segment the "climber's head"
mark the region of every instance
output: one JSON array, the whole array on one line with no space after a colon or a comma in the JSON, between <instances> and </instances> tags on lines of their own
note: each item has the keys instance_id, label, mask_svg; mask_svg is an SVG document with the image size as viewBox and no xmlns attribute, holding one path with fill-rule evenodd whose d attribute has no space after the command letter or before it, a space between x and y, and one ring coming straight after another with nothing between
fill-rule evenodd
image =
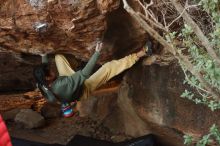
<instances>
[{"instance_id":1,"label":"climber's head","mask_svg":"<svg viewBox=\"0 0 220 146\"><path fill-rule=\"evenodd\" d=\"M56 76L55 74L49 66L48 64L43 64L41 65L36 67L34 70L33 74L36 81L38 85L48 85L55 80Z\"/></svg>"},{"instance_id":2,"label":"climber's head","mask_svg":"<svg viewBox=\"0 0 220 146\"><path fill-rule=\"evenodd\" d=\"M51 84L56 78L56 76L55 72L51 69L49 69L46 73L45 77L47 84Z\"/></svg>"},{"instance_id":3,"label":"climber's head","mask_svg":"<svg viewBox=\"0 0 220 146\"><path fill-rule=\"evenodd\" d=\"M33 73L35 80L36 80L38 89L40 90L43 96L44 97L50 102L54 102L56 98L53 94L48 87L52 82L53 81L55 80L55 73L49 68L48 64L43 64L39 66L38 66L35 68Z\"/></svg>"}]
</instances>

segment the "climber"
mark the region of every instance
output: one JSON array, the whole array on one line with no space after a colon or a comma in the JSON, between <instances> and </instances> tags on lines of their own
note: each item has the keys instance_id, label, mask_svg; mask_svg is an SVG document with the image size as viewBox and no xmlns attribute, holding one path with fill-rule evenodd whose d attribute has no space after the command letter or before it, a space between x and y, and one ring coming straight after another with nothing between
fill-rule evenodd
<instances>
[{"instance_id":1,"label":"climber","mask_svg":"<svg viewBox=\"0 0 220 146\"><path fill-rule=\"evenodd\" d=\"M147 55L151 55L152 51L151 50L151 43L149 42L139 51L123 58L118 60L114 60L104 64L104 65L93 74L92 75L92 71L100 55L100 52L102 48L102 43L98 42L95 49L95 53L92 56L89 61L83 69L76 72L72 70L69 63L64 56L59 54L55 55L55 61L56 65L59 75L60 76L56 77L54 72L50 68L48 65L47 55L42 55L42 65L34 69L34 76L37 82L37 84L41 92L49 101L54 101L56 98L62 105L62 109L64 117L69 117L73 115L73 111L70 105L70 103L76 100L84 100L88 99L92 92L99 87L104 84L113 77L119 74L125 70L129 68L134 64L142 57ZM77 105L79 113L83 115L80 108L80 104Z\"/></svg>"}]
</instances>

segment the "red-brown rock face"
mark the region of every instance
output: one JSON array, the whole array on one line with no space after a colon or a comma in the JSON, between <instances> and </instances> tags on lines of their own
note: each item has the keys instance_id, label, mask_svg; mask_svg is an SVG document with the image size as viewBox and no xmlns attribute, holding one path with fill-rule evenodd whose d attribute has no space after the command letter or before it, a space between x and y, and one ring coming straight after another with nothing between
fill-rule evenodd
<instances>
[{"instance_id":1,"label":"red-brown rock face","mask_svg":"<svg viewBox=\"0 0 220 146\"><path fill-rule=\"evenodd\" d=\"M220 124L219 118L220 114L220 110L213 112L207 107L202 105L196 104L186 99L181 98L180 96L186 87L183 83L184 75L181 69L178 65L174 64L167 66L162 67L155 65L148 67L144 67L139 64L134 67L127 74L124 82L128 85L127 90L123 90L123 92L127 92L127 100L130 100L130 105L134 111L133 113L129 113L131 117L134 117L134 119L129 119L133 122L141 119L141 121L137 122L138 127L144 126L148 126L149 130L159 136L163 140L170 145L179 146L183 146L183 135L188 134L192 135L198 138L205 134L209 133L209 129L214 123L219 126ZM136 126L133 126L132 130L133 134L136 131L140 133L140 129L136 128ZM120 102L119 106L120 106L122 110L128 110L122 106L126 102ZM126 124L128 121L126 118L124 121ZM143 127L142 132L146 131ZM123 113L126 114L128 117L128 113ZM143 126L143 122L145 123Z\"/></svg>"},{"instance_id":2,"label":"red-brown rock face","mask_svg":"<svg viewBox=\"0 0 220 146\"><path fill-rule=\"evenodd\" d=\"M104 0L100 0L96 1L92 0L85 0L83 1L75 0L15 0L9 1L5 0L6 1L1 2L0 13L1 11L0 18L0 42L2 47L7 49L14 50L21 52L29 53L34 54L39 54L39 52L48 52L60 50L66 50L72 53L81 58L88 59L91 45L93 45L97 38L101 38L104 33L106 29L106 15L119 7L120 1L118 0L111 1Z\"/></svg>"}]
</instances>

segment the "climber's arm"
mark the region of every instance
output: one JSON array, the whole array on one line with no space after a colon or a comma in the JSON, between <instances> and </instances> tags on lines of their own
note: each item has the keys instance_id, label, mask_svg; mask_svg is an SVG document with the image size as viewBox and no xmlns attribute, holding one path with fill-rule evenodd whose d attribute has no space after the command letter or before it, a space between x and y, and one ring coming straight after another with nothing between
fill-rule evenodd
<instances>
[{"instance_id":1,"label":"climber's arm","mask_svg":"<svg viewBox=\"0 0 220 146\"><path fill-rule=\"evenodd\" d=\"M100 55L100 53L99 52L95 52L92 56L89 61L86 65L82 70L83 77L84 75L87 79L91 74L93 69L94 68L97 61Z\"/></svg>"},{"instance_id":2,"label":"climber's arm","mask_svg":"<svg viewBox=\"0 0 220 146\"><path fill-rule=\"evenodd\" d=\"M103 43L99 42L96 47L95 52L92 56L89 61L86 65L82 70L82 74L87 78L91 75L93 68L94 68L97 61L100 55L100 52L102 48L102 44Z\"/></svg>"},{"instance_id":3,"label":"climber's arm","mask_svg":"<svg viewBox=\"0 0 220 146\"><path fill-rule=\"evenodd\" d=\"M43 64L48 64L48 58L47 54L40 54L42 58L41 57L42 63Z\"/></svg>"}]
</instances>

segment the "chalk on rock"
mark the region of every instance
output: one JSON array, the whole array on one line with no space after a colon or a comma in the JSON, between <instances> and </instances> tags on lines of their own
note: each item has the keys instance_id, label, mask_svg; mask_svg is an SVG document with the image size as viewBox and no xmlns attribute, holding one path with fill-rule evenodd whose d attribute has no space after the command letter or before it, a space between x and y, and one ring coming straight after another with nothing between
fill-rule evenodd
<instances>
[{"instance_id":1,"label":"chalk on rock","mask_svg":"<svg viewBox=\"0 0 220 146\"><path fill-rule=\"evenodd\" d=\"M28 3L33 7L37 9L41 9L46 6L45 5L45 4L44 0L27 0Z\"/></svg>"},{"instance_id":2,"label":"chalk on rock","mask_svg":"<svg viewBox=\"0 0 220 146\"><path fill-rule=\"evenodd\" d=\"M48 23L44 22L35 22L33 26L36 32L43 33L47 31L48 27Z\"/></svg>"}]
</instances>

